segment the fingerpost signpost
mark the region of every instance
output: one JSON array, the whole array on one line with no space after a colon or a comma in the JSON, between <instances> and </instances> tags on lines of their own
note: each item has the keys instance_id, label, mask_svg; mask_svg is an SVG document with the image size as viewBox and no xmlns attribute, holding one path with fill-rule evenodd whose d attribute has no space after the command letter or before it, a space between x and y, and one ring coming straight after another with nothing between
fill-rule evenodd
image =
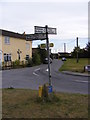
<instances>
[{"instance_id":1,"label":"fingerpost signpost","mask_svg":"<svg viewBox=\"0 0 90 120\"><path fill-rule=\"evenodd\" d=\"M50 47L48 35L51 34L57 34L56 28L54 28L48 27L47 25L44 27L38 26L34 26L35 34L29 34L26 36L26 40L45 40L46 39L47 48L48 56L48 68L49 82L50 87L52 85L51 80L51 75L50 62L50 56L49 47Z\"/></svg>"}]
</instances>

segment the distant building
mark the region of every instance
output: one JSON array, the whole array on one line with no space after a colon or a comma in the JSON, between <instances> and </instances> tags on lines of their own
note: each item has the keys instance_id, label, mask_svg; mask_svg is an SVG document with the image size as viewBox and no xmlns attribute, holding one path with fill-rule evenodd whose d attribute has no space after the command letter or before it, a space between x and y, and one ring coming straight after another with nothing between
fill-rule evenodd
<instances>
[{"instance_id":1,"label":"distant building","mask_svg":"<svg viewBox=\"0 0 90 120\"><path fill-rule=\"evenodd\" d=\"M58 59L58 58L67 57L65 58L71 57L71 53L65 52L60 52L56 53L52 53L53 58Z\"/></svg>"},{"instance_id":2,"label":"distant building","mask_svg":"<svg viewBox=\"0 0 90 120\"><path fill-rule=\"evenodd\" d=\"M26 58L32 57L32 41L27 41L26 38L25 32L22 34L17 33L5 30L0 29L0 60L3 62L4 61L8 62L6 61L14 61L19 59L21 61L25 61Z\"/></svg>"},{"instance_id":3,"label":"distant building","mask_svg":"<svg viewBox=\"0 0 90 120\"><path fill-rule=\"evenodd\" d=\"M61 57L71 57L71 53L65 52L58 52L60 58Z\"/></svg>"}]
</instances>

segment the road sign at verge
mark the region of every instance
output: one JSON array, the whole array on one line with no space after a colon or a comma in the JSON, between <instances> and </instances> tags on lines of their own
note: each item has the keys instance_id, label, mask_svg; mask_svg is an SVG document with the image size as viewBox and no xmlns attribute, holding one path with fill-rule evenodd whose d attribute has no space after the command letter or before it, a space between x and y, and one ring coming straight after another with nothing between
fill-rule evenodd
<instances>
[{"instance_id":1,"label":"road sign at verge","mask_svg":"<svg viewBox=\"0 0 90 120\"><path fill-rule=\"evenodd\" d=\"M34 25L35 30L35 34L30 34L26 35L26 40L45 40L46 39L47 48L48 56L48 71L49 75L48 73L49 77L49 85L51 86L52 85L51 81L51 77L50 64L50 51L49 47L50 47L49 41L48 34L57 34L56 28L53 28L49 27L46 25L45 27L35 26ZM53 46L53 44L51 43L52 48ZM44 47L46 46L45 44Z\"/></svg>"},{"instance_id":2,"label":"road sign at verge","mask_svg":"<svg viewBox=\"0 0 90 120\"><path fill-rule=\"evenodd\" d=\"M40 44L40 48L43 49L47 48L47 45L45 44ZM49 47L53 47L55 45L53 43L49 43Z\"/></svg>"}]
</instances>

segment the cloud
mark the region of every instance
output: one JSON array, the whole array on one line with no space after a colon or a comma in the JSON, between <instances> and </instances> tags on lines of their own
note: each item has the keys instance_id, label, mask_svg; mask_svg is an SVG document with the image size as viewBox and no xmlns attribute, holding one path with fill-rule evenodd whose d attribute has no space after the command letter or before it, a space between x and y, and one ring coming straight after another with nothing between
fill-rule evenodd
<instances>
[{"instance_id":1,"label":"cloud","mask_svg":"<svg viewBox=\"0 0 90 120\"><path fill-rule=\"evenodd\" d=\"M73 3L78 2L88 2L88 0L13 0L13 2L75 2ZM12 2L12 0L1 0L1 2Z\"/></svg>"},{"instance_id":2,"label":"cloud","mask_svg":"<svg viewBox=\"0 0 90 120\"><path fill-rule=\"evenodd\" d=\"M0 24L1 28L17 32L23 33L24 31L29 34L32 33L34 33L34 26L43 26L47 25L51 27L56 27L57 29L57 35L50 35L49 38L52 39L73 39L77 37L77 36L82 37L87 37L88 33L88 4L87 2L83 3L79 2L54 2L56 3L50 2L49 1L44 3L42 2L9 2L11 3L5 2L1 2L0 7L0 14L1 12L2 16L0 16ZM57 44L59 44L58 41Z\"/></svg>"}]
</instances>

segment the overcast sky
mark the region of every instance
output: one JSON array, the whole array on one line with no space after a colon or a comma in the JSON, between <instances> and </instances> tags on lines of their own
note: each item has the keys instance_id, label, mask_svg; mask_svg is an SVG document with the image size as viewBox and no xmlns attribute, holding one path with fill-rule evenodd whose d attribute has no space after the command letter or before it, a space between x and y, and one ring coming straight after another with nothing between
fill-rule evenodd
<instances>
[{"instance_id":1,"label":"overcast sky","mask_svg":"<svg viewBox=\"0 0 90 120\"><path fill-rule=\"evenodd\" d=\"M72 51L72 50L75 45L75 41L76 37L78 37L80 38L79 42L81 47L83 47L86 45L87 41L87 39L82 39L88 37L88 4L87 0L82 2L79 0L81 2L69 2L71 1L67 2L58 2L52 2L49 0L51 2L47 2L47 0L44 2L35 2L31 2L27 0L26 1L26 2L23 0L24 1L19 0L19 2L14 2L18 0L16 0L13 2L5 2L5 0L3 0L4 2L1 0L0 5L0 28L3 29L12 31L16 32L21 33L25 32L30 34L34 33L34 26L43 26L47 25L50 27L56 27L57 29L57 35L49 35L50 42L53 42L55 46L53 47L52 51L55 52L56 50L63 51L63 44L66 43L67 49L68 52ZM39 42L41 41L35 41L37 42L33 42L33 47L35 47L39 44L44 42L46 41ZM59 0L55 0L57 1Z\"/></svg>"}]
</instances>

